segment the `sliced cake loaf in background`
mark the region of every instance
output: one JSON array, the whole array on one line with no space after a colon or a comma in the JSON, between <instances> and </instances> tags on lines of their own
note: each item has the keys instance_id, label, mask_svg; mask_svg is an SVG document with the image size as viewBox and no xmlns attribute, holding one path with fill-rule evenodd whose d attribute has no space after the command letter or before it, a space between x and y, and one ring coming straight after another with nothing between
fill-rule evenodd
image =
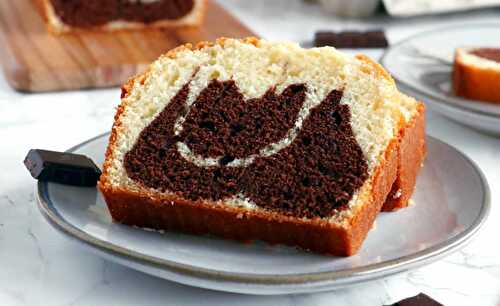
<instances>
[{"instance_id":1,"label":"sliced cake loaf in background","mask_svg":"<svg viewBox=\"0 0 500 306\"><path fill-rule=\"evenodd\" d=\"M172 50L152 64L145 73L132 79L123 87L121 104L117 112L99 185L114 221L153 229L176 230L197 234L213 234L221 237L240 240L258 240L295 246L318 252L339 255L352 255L359 249L390 192L393 200L385 210L397 209L405 205L412 191L425 151L423 104L398 92L393 80L380 66L364 56L351 57L328 47L304 49L293 43L278 43L250 38L245 40L221 39L214 43L203 43L194 48L188 45Z\"/></svg>"},{"instance_id":2,"label":"sliced cake loaf in background","mask_svg":"<svg viewBox=\"0 0 500 306\"><path fill-rule=\"evenodd\" d=\"M207 5L206 0L185 0L181 1L171 0L74 0L70 1L62 0L37 0L42 2L50 32L61 33L79 30L113 30L150 27L167 27L196 26L200 25L203 20L206 10Z\"/></svg>"},{"instance_id":3,"label":"sliced cake loaf in background","mask_svg":"<svg viewBox=\"0 0 500 306\"><path fill-rule=\"evenodd\" d=\"M500 103L500 90L498 90L500 83L500 48L457 48L455 52L453 71L453 89L455 94L468 99Z\"/></svg>"}]
</instances>

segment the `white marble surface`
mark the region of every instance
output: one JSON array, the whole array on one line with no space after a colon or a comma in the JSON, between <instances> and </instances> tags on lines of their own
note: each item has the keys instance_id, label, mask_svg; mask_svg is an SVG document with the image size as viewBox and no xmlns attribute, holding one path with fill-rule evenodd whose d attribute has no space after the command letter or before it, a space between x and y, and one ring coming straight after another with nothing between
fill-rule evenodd
<instances>
[{"instance_id":1,"label":"white marble surface","mask_svg":"<svg viewBox=\"0 0 500 306\"><path fill-rule=\"evenodd\" d=\"M34 182L22 165L22 160L30 147L64 150L110 128L115 107L119 101L119 89L29 95L12 91L0 76L0 305L233 305L379 305L391 303L408 296L424 292L446 305L500 305L500 247L498 243L500 228L500 210L496 206L500 199L500 139L483 135L451 122L436 114L428 112L428 133L444 140L460 149L478 163L489 181L492 191L492 209L490 218L478 237L462 251L429 266L383 280L362 284L357 287L319 294L269 297L244 296L191 288L155 278L103 260L62 237L46 223L37 210L33 194ZM272 39L289 39L306 43L317 29L362 28L376 26L386 26L392 43L414 33L443 24L492 21L500 17L500 11L484 11L458 15L389 20L385 18L374 18L363 21L346 19L340 20L321 13L317 8L298 1L264 1L228 0L223 3L262 36ZM381 53L371 52L376 57Z\"/></svg>"}]
</instances>

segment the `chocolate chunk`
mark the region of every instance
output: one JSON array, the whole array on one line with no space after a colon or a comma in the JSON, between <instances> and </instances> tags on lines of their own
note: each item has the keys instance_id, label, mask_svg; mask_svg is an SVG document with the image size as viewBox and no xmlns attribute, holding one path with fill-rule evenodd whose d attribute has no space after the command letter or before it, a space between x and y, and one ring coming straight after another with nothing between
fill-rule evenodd
<instances>
[{"instance_id":1,"label":"chocolate chunk","mask_svg":"<svg viewBox=\"0 0 500 306\"><path fill-rule=\"evenodd\" d=\"M28 153L24 161L25 165L35 179L43 181L49 181L63 184L79 186L95 186L101 174L101 172L92 160L83 155L35 149L31 149Z\"/></svg>"},{"instance_id":2,"label":"chocolate chunk","mask_svg":"<svg viewBox=\"0 0 500 306\"><path fill-rule=\"evenodd\" d=\"M220 165L226 165L235 160L234 156L226 155L219 161Z\"/></svg>"},{"instance_id":3,"label":"chocolate chunk","mask_svg":"<svg viewBox=\"0 0 500 306\"><path fill-rule=\"evenodd\" d=\"M386 305L389 306L443 306L442 304L434 300L428 296L422 293L418 294L418 295L402 300L391 305Z\"/></svg>"},{"instance_id":4,"label":"chocolate chunk","mask_svg":"<svg viewBox=\"0 0 500 306\"><path fill-rule=\"evenodd\" d=\"M368 31L364 32L354 31L337 32L325 31L319 31L315 33L314 45L317 47L328 46L332 46L338 48L386 48L388 44L384 31L378 30L373 31Z\"/></svg>"}]
</instances>

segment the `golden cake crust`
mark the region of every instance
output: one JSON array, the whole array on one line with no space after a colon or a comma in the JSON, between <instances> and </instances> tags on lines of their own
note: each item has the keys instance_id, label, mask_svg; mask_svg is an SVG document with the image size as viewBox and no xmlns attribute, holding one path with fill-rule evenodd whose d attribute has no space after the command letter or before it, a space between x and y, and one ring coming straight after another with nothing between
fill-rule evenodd
<instances>
[{"instance_id":1,"label":"golden cake crust","mask_svg":"<svg viewBox=\"0 0 500 306\"><path fill-rule=\"evenodd\" d=\"M348 225L344 227L327 221L323 219L303 219L285 216L261 210L251 211L236 207L231 207L205 201L201 203L188 201L174 195L164 196L149 192L135 192L127 190L113 188L105 183L106 167L99 186L114 221L125 224L156 229L180 231L200 235L211 234L230 239L242 241L262 240L274 244L282 244L294 246L320 253L342 256L352 255L358 250L371 227L374 220L381 208L396 178L398 165L397 155L398 141L391 142L385 154L386 159L375 171L372 191L366 200L372 202L372 205L363 205L355 214ZM112 133L110 141L116 138Z\"/></svg>"}]
</instances>

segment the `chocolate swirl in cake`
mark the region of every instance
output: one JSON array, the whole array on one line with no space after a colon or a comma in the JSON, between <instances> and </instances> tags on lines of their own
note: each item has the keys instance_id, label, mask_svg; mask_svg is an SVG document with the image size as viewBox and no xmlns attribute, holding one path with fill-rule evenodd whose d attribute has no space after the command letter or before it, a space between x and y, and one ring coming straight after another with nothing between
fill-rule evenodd
<instances>
[{"instance_id":1,"label":"chocolate swirl in cake","mask_svg":"<svg viewBox=\"0 0 500 306\"><path fill-rule=\"evenodd\" d=\"M140 184L165 191L176 192L189 200L225 200L239 195L261 207L300 217L329 217L336 210L345 208L355 191L361 186L368 175L368 167L362 151L355 139L351 128L349 106L340 103L342 91L332 90L322 102L311 110L306 118L300 117L308 87L303 84L293 84L284 89L281 94L277 94L274 88L269 89L261 98L245 100L234 81L222 81L213 80L198 96L189 109L186 104L189 92L189 84L185 85L158 116L142 131L134 147L125 155L124 164L129 177ZM176 132L176 121L185 115L181 130ZM190 159L193 155L204 164L200 165Z\"/></svg>"},{"instance_id":2,"label":"chocolate swirl in cake","mask_svg":"<svg viewBox=\"0 0 500 306\"><path fill-rule=\"evenodd\" d=\"M122 20L134 22L149 23L165 19L173 20L178 19L188 14L194 7L194 0L184 0L180 1L172 0L143 1L129 0L108 0L104 1L100 0L50 0L54 9L55 14L67 25L78 27L86 27L99 26L113 21Z\"/></svg>"},{"instance_id":3,"label":"chocolate swirl in cake","mask_svg":"<svg viewBox=\"0 0 500 306\"><path fill-rule=\"evenodd\" d=\"M476 48L478 49L473 49L470 53L476 56L493 61L498 62L500 63L500 48Z\"/></svg>"}]
</instances>

